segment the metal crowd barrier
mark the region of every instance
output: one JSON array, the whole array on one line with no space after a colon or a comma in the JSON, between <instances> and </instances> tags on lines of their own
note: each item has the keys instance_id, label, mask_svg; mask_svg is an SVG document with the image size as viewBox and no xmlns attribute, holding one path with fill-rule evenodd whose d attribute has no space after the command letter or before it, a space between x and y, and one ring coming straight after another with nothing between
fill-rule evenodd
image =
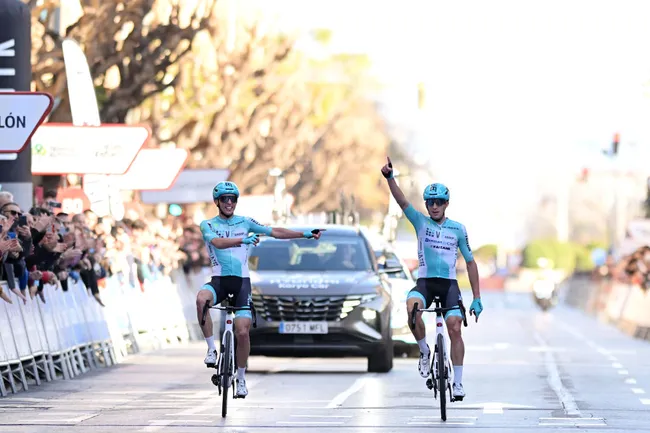
<instances>
[{"instance_id":1,"label":"metal crowd barrier","mask_svg":"<svg viewBox=\"0 0 650 433\"><path fill-rule=\"evenodd\" d=\"M171 276L156 275L144 283L144 289L132 286L127 279L114 276L106 279L100 294L104 307L99 304L81 281L68 280L68 290L64 292L60 285L44 285L45 303L37 296L24 302L2 282L3 289L14 303L0 302L0 396L25 390L31 386L59 379L71 379L93 369L107 367L121 362L130 354L157 349L194 340L204 340L196 318L196 292L210 277L205 271L188 275L175 270ZM219 332L220 317L214 314L215 334Z\"/></svg>"}]
</instances>

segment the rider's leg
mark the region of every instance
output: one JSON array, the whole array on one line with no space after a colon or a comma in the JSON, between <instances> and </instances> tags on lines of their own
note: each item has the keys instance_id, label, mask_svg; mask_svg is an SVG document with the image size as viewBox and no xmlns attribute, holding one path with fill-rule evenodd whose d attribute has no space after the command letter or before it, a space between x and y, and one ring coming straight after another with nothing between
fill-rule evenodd
<instances>
[{"instance_id":1,"label":"rider's leg","mask_svg":"<svg viewBox=\"0 0 650 433\"><path fill-rule=\"evenodd\" d=\"M238 314L243 312L239 312L234 321L237 344L237 349L236 353L238 372L238 378L243 379L250 351L250 339L249 334L251 323L250 313L247 312L249 316L248 318L245 314Z\"/></svg>"},{"instance_id":2,"label":"rider's leg","mask_svg":"<svg viewBox=\"0 0 650 433\"><path fill-rule=\"evenodd\" d=\"M198 321L208 346L208 352L204 361L205 364L210 367L215 365L217 360L217 351L214 339L213 330L213 324L209 309L206 313L205 324L201 326L201 322L203 317L203 310L207 301L211 307L218 301L218 296L216 291L212 284L209 283L204 285L198 293L196 299L197 315Z\"/></svg>"},{"instance_id":3,"label":"rider's leg","mask_svg":"<svg viewBox=\"0 0 650 433\"><path fill-rule=\"evenodd\" d=\"M210 309L206 313L205 325L200 325L203 317L203 311L205 304L209 301L211 307L215 299L217 299L217 295L215 289L209 284L205 284L198 293L196 298L197 318L205 338L213 337L213 323L210 314Z\"/></svg>"},{"instance_id":4,"label":"rider's leg","mask_svg":"<svg viewBox=\"0 0 650 433\"><path fill-rule=\"evenodd\" d=\"M415 328L412 327L411 318L411 314L414 308L415 303L418 303L418 308L425 308L424 305L426 301L422 300L425 298L421 294L414 292L408 294L407 303L408 323L412 333L416 340L416 341L425 340L426 336L426 329L422 317L423 312L416 312L416 319Z\"/></svg>"},{"instance_id":5,"label":"rider's leg","mask_svg":"<svg viewBox=\"0 0 650 433\"><path fill-rule=\"evenodd\" d=\"M244 397L248 394L245 381L245 373L250 351L250 338L249 334L252 321L252 314L251 310L241 310L236 312L234 323L237 342L236 346L237 372L237 395ZM236 296L235 306L239 307L246 307L252 305L252 300L250 278L242 278L242 280L239 292Z\"/></svg>"},{"instance_id":6,"label":"rider's leg","mask_svg":"<svg viewBox=\"0 0 650 433\"><path fill-rule=\"evenodd\" d=\"M453 395L458 399L462 399L465 395L462 384L463 366L465 351L464 343L461 332L463 314L458 308L447 312L445 316L447 329L451 343L451 356L454 372ZM449 289L446 299L446 307L449 308L459 306L462 299L459 287L456 280L452 280Z\"/></svg>"},{"instance_id":7,"label":"rider's leg","mask_svg":"<svg viewBox=\"0 0 650 433\"><path fill-rule=\"evenodd\" d=\"M462 322L462 317L458 310L453 310L447 313L446 324L451 344L451 358L454 369L454 381L458 384L462 384L462 373L465 351L464 343L461 332Z\"/></svg>"},{"instance_id":8,"label":"rider's leg","mask_svg":"<svg viewBox=\"0 0 650 433\"><path fill-rule=\"evenodd\" d=\"M236 349L237 371L237 379L236 394L240 397L245 397L248 393L245 377L246 366L250 352L250 341L249 332L251 323L250 312L246 311L238 311L234 321L236 338L237 340Z\"/></svg>"},{"instance_id":9,"label":"rider's leg","mask_svg":"<svg viewBox=\"0 0 650 433\"><path fill-rule=\"evenodd\" d=\"M426 342L426 329L422 317L423 312L417 312L415 327L412 326L411 319L411 314L415 306L415 303L418 303L418 308L427 308L427 303L423 294L422 294L415 289L410 291L407 300L408 324L416 340L420 350L420 354L418 366L418 370L421 376L425 378L429 377L430 365L430 349Z\"/></svg>"}]
</instances>

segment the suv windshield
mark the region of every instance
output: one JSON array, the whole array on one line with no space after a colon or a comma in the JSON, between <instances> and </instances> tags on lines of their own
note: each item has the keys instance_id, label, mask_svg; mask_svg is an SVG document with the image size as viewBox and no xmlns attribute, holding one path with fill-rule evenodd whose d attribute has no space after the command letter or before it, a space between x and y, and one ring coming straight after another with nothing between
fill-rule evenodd
<instances>
[{"instance_id":1,"label":"suv windshield","mask_svg":"<svg viewBox=\"0 0 650 433\"><path fill-rule=\"evenodd\" d=\"M256 246L250 249L249 262L249 269L256 271L272 270L285 271L324 271L328 270L345 271L372 271L372 266L367 248L361 237L355 236L324 236L319 240L300 239L290 240L265 239Z\"/></svg>"}]
</instances>

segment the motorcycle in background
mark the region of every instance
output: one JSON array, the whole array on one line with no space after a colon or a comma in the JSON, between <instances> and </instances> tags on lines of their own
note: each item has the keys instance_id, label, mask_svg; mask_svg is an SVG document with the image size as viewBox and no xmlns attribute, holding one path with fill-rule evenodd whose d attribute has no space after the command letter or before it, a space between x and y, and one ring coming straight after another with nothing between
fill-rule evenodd
<instances>
[{"instance_id":1,"label":"motorcycle in background","mask_svg":"<svg viewBox=\"0 0 650 433\"><path fill-rule=\"evenodd\" d=\"M546 278L535 280L532 289L533 297L537 305L544 311L546 311L558 304L558 289L556 284L553 280Z\"/></svg>"}]
</instances>

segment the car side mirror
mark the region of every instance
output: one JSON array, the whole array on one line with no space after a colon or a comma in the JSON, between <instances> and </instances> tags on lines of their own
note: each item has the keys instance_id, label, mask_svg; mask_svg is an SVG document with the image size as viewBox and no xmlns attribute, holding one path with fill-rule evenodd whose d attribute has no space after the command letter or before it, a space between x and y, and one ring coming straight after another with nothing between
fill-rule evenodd
<instances>
[{"instance_id":1,"label":"car side mirror","mask_svg":"<svg viewBox=\"0 0 650 433\"><path fill-rule=\"evenodd\" d=\"M385 268L380 268L379 271L380 273L387 274L399 273L403 271L401 268L395 267L391 268L383 267Z\"/></svg>"}]
</instances>

